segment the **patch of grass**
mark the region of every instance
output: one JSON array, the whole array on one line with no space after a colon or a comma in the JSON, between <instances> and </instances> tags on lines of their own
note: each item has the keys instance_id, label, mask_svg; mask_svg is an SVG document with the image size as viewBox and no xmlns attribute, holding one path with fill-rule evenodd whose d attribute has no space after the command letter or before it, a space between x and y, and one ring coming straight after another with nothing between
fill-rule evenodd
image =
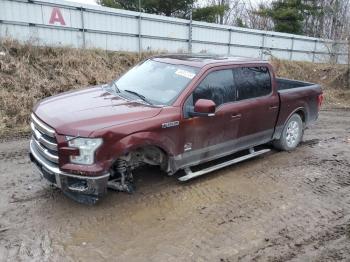
<instances>
[{"instance_id":1,"label":"patch of grass","mask_svg":"<svg viewBox=\"0 0 350 262\"><path fill-rule=\"evenodd\" d=\"M29 116L34 105L43 98L73 89L95 85L108 82L116 78L132 66L140 61L138 54L125 52L108 52L100 50L87 50L70 48L52 47L40 47L31 45L30 43L22 44L16 41L8 39L0 43L0 136L13 132L28 131ZM144 53L142 59L150 55Z\"/></svg>"}]
</instances>

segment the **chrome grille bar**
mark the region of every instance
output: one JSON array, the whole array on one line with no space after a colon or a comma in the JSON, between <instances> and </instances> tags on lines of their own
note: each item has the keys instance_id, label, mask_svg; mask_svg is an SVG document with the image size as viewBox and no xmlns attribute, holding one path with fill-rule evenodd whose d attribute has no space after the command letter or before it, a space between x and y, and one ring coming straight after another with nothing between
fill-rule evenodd
<instances>
[{"instance_id":1,"label":"chrome grille bar","mask_svg":"<svg viewBox=\"0 0 350 262\"><path fill-rule=\"evenodd\" d=\"M32 113L31 116L31 121L30 125L32 133L32 143L38 153L44 158L48 161L55 165L59 163L58 152L58 147L55 135L55 130L48 126L40 120Z\"/></svg>"},{"instance_id":2,"label":"chrome grille bar","mask_svg":"<svg viewBox=\"0 0 350 262\"><path fill-rule=\"evenodd\" d=\"M45 124L40 120L32 113L31 116L31 118L33 122L35 125L36 129L37 129L43 133L50 137L55 138L55 130L51 128Z\"/></svg>"},{"instance_id":3,"label":"chrome grille bar","mask_svg":"<svg viewBox=\"0 0 350 262\"><path fill-rule=\"evenodd\" d=\"M45 147L54 151L57 151L57 144L50 141L46 139L45 138L40 131L37 130L33 122L31 122L30 125L32 132L33 135L35 139L36 140L45 146Z\"/></svg>"},{"instance_id":4,"label":"chrome grille bar","mask_svg":"<svg viewBox=\"0 0 350 262\"><path fill-rule=\"evenodd\" d=\"M38 152L44 157L50 161L58 164L58 156L51 153L45 148L33 137L33 141L35 142L35 146Z\"/></svg>"}]
</instances>

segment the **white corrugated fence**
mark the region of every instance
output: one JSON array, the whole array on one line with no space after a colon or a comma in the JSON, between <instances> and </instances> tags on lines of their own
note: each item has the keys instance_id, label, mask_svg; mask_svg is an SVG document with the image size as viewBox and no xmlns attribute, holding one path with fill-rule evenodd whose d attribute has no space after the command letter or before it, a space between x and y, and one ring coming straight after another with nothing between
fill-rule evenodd
<instances>
[{"instance_id":1,"label":"white corrugated fence","mask_svg":"<svg viewBox=\"0 0 350 262\"><path fill-rule=\"evenodd\" d=\"M47 0L43 1L31 0L0 0L0 38L9 37L23 41L32 41L40 45L59 46L69 46L79 48L100 48L105 50L138 52L143 51L155 51L209 53L254 57L266 59L271 55L283 59L318 62L336 62L342 64L347 63L347 41L336 42L328 40L275 32L248 29L187 20L103 7L99 6L85 5L64 1Z\"/></svg>"}]
</instances>

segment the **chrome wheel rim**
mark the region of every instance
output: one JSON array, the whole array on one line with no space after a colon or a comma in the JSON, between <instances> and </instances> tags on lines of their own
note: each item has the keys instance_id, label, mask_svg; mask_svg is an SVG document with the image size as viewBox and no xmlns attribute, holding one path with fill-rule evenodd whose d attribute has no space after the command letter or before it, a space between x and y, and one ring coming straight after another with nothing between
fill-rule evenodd
<instances>
[{"instance_id":1,"label":"chrome wheel rim","mask_svg":"<svg viewBox=\"0 0 350 262\"><path fill-rule=\"evenodd\" d=\"M293 120L288 124L286 132L286 140L287 144L289 147L293 147L297 144L299 136L300 130L298 122L297 122Z\"/></svg>"}]
</instances>

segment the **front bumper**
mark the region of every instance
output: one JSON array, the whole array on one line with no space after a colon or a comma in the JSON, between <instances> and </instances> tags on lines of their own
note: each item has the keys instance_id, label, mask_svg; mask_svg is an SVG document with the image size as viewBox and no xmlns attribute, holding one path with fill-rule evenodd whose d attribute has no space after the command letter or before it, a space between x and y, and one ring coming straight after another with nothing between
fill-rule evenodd
<instances>
[{"instance_id":1,"label":"front bumper","mask_svg":"<svg viewBox=\"0 0 350 262\"><path fill-rule=\"evenodd\" d=\"M90 204L94 204L101 197L106 194L107 190L107 184L110 174L108 173L100 176L92 177L81 176L67 173L62 171L55 165L44 158L37 150L34 145L34 141L30 140L30 159L34 165L38 170L41 176L45 178L50 183L61 189L67 196L81 203Z\"/></svg>"}]
</instances>

